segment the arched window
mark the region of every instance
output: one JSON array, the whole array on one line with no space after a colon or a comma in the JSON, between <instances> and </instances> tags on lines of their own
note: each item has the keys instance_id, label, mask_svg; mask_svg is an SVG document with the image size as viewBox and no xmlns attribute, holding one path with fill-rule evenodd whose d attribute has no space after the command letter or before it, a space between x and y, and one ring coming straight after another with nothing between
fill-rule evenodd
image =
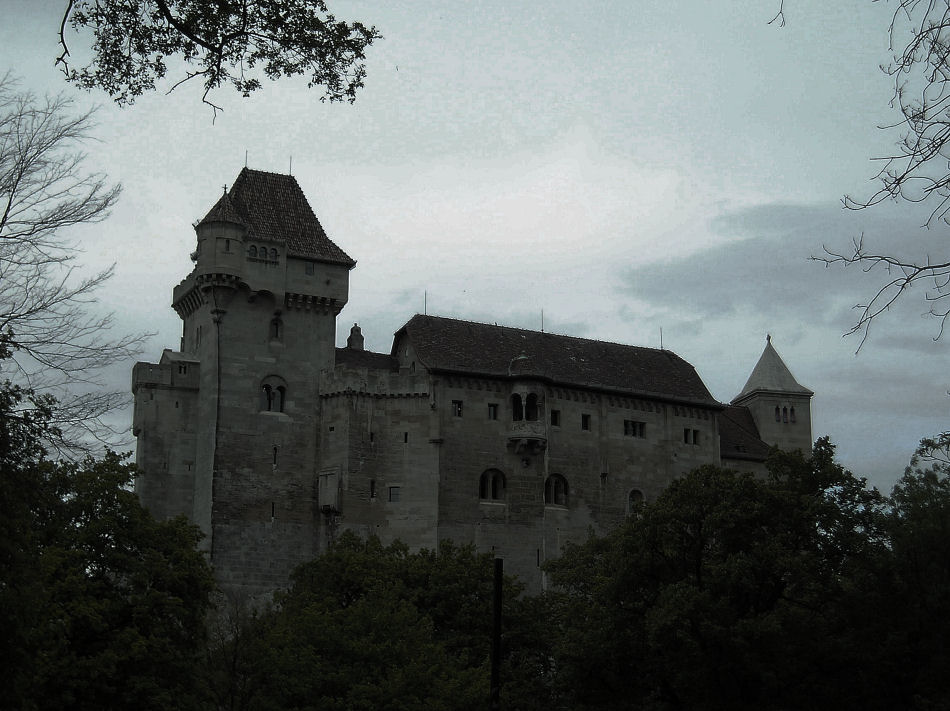
<instances>
[{"instance_id":1,"label":"arched window","mask_svg":"<svg viewBox=\"0 0 950 711\"><path fill-rule=\"evenodd\" d=\"M545 505L567 506L569 491L567 482L565 478L558 474L551 474L545 482Z\"/></svg>"},{"instance_id":2,"label":"arched window","mask_svg":"<svg viewBox=\"0 0 950 711\"><path fill-rule=\"evenodd\" d=\"M796 417L795 408L791 406L789 415L790 417L790 422L792 423L796 423Z\"/></svg>"},{"instance_id":3,"label":"arched window","mask_svg":"<svg viewBox=\"0 0 950 711\"><path fill-rule=\"evenodd\" d=\"M627 508L627 515L638 515L641 508L644 502L644 497L643 492L637 489L633 489L628 493Z\"/></svg>"},{"instance_id":4,"label":"arched window","mask_svg":"<svg viewBox=\"0 0 950 711\"><path fill-rule=\"evenodd\" d=\"M262 381L260 389L261 394L260 399L260 410L268 412L284 412L287 402L287 395L288 389L285 381L278 376L272 375L267 377Z\"/></svg>"},{"instance_id":5,"label":"arched window","mask_svg":"<svg viewBox=\"0 0 950 711\"><path fill-rule=\"evenodd\" d=\"M482 473L479 482L479 499L489 501L502 501L505 497L505 478L503 473L496 469L489 469Z\"/></svg>"},{"instance_id":6,"label":"arched window","mask_svg":"<svg viewBox=\"0 0 950 711\"><path fill-rule=\"evenodd\" d=\"M787 407L783 407L782 410L782 419L783 423L788 423L788 411Z\"/></svg>"},{"instance_id":7,"label":"arched window","mask_svg":"<svg viewBox=\"0 0 950 711\"><path fill-rule=\"evenodd\" d=\"M531 393L526 397L525 414L525 419L529 421L538 421L538 398L536 394Z\"/></svg>"},{"instance_id":8,"label":"arched window","mask_svg":"<svg viewBox=\"0 0 950 711\"><path fill-rule=\"evenodd\" d=\"M779 406L776 406L774 411L775 419L776 423L781 421L780 408Z\"/></svg>"},{"instance_id":9,"label":"arched window","mask_svg":"<svg viewBox=\"0 0 950 711\"><path fill-rule=\"evenodd\" d=\"M270 255L271 259L276 261L278 258L278 253L276 249L277 248L271 248L270 253Z\"/></svg>"},{"instance_id":10,"label":"arched window","mask_svg":"<svg viewBox=\"0 0 950 711\"><path fill-rule=\"evenodd\" d=\"M522 400L520 394L516 393L511 396L512 410L512 421L522 421L524 418L524 414Z\"/></svg>"},{"instance_id":11,"label":"arched window","mask_svg":"<svg viewBox=\"0 0 950 711\"><path fill-rule=\"evenodd\" d=\"M252 244L249 248L248 255L249 257L256 258L257 256L257 247L253 245Z\"/></svg>"}]
</instances>

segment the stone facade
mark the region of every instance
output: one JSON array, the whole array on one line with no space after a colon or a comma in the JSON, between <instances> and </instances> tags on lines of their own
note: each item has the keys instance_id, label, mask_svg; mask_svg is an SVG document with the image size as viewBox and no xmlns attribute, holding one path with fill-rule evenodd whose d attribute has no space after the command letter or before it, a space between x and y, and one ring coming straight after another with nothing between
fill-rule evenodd
<instances>
[{"instance_id":1,"label":"stone facade","mask_svg":"<svg viewBox=\"0 0 950 711\"><path fill-rule=\"evenodd\" d=\"M431 549L448 538L506 558L506 570L518 574L532 592L545 586L540 564L560 554L565 544L617 525L643 500L653 498L673 479L706 462L759 472L770 445L807 450L811 445L810 392L797 383L769 341L745 388L730 406L714 400L691 365L670 352L422 315L413 316L396 334L390 354L367 352L358 326L353 326L346 347L335 348L336 318L348 300L348 274L356 263L329 240L293 177L245 170L198 225L194 269L174 291L173 306L184 324L179 350L166 350L157 364L137 363L133 372L134 432L138 440L136 489L144 503L159 517L186 514L201 527L220 585L233 596L256 596L286 584L293 567L326 549L343 529Z\"/></svg>"}]
</instances>

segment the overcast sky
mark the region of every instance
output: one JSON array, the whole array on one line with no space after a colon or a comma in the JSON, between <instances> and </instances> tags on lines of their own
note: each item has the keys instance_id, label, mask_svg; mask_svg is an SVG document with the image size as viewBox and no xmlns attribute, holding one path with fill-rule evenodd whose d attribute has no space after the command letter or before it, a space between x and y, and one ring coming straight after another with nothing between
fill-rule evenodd
<instances>
[{"instance_id":1,"label":"overcast sky","mask_svg":"<svg viewBox=\"0 0 950 711\"><path fill-rule=\"evenodd\" d=\"M142 358L156 361L163 347L178 347L181 323L169 306L172 288L190 271L196 222L244 167L294 174L332 240L359 262L351 276L350 300L338 321L338 346L358 321L370 349L388 352L393 332L423 308L434 314L536 329L559 333L655 347L662 344L692 362L715 397L728 402L739 392L765 346L766 333L801 384L813 389L813 432L833 438L843 465L889 491L920 438L948 428L947 340L934 342L938 324L926 318L922 287L875 325L860 354L858 337L842 338L856 316L852 306L870 296L876 276L827 268L807 259L827 245L845 247L859 234L874 248L912 255L947 254L945 228L924 230L922 212L891 204L860 212L843 211L841 195L867 196L875 189L873 157L887 154L899 135L876 128L897 119L888 106L891 85L877 67L887 60L889 5L861 0L792 0L784 29L767 24L779 4L760 0L599 2L329 2L338 17L375 24L386 38L369 50L368 79L355 105L325 104L299 80L270 84L247 100L220 90L213 99L225 109L214 123L196 84L119 109L104 96L67 88L54 66L61 3L1 0L0 67L14 70L26 90L70 93L81 108L101 104L87 165L124 185L122 200L106 223L74 231L89 269L116 262L116 277L101 294L102 307L116 310L121 327L156 331ZM116 363L111 379L126 388L133 363ZM72 37L74 56L81 57L82 37Z\"/></svg>"}]
</instances>

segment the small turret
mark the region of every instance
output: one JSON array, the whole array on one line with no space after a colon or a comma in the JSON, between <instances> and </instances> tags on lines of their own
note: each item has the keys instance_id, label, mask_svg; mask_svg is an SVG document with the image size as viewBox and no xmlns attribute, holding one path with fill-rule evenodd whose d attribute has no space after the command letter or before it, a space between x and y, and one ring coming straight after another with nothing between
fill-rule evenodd
<instances>
[{"instance_id":1,"label":"small turret","mask_svg":"<svg viewBox=\"0 0 950 711\"><path fill-rule=\"evenodd\" d=\"M356 350L360 351L364 350L364 339L358 324L354 323L347 340L347 348L351 350Z\"/></svg>"},{"instance_id":2,"label":"small turret","mask_svg":"<svg viewBox=\"0 0 950 711\"><path fill-rule=\"evenodd\" d=\"M228 193L224 192L222 196L207 214L195 227L198 245L194 256L198 273L219 273L240 274L244 264L244 241L247 230L247 224L238 211Z\"/></svg>"},{"instance_id":3,"label":"small turret","mask_svg":"<svg viewBox=\"0 0 950 711\"><path fill-rule=\"evenodd\" d=\"M800 449L806 453L811 450L812 442L810 404L813 392L799 384L771 343L771 337L767 335L767 342L764 350L740 394L732 400L732 404L747 407L752 415L762 440L767 443L788 451Z\"/></svg>"}]
</instances>

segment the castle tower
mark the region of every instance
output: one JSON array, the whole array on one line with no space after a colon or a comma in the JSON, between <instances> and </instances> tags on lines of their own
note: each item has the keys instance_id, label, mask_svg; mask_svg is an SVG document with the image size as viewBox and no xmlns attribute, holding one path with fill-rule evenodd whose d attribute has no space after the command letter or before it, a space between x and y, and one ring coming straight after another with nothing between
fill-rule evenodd
<instances>
[{"instance_id":1,"label":"castle tower","mask_svg":"<svg viewBox=\"0 0 950 711\"><path fill-rule=\"evenodd\" d=\"M181 352L166 351L158 365L138 364L132 378L136 404L135 423L142 473L136 486L145 505L163 515L185 514L203 529L221 587L233 594L266 592L285 584L292 567L313 557L321 544L322 521L317 502L317 443L320 371L334 366L336 317L348 299L348 274L356 263L328 238L294 177L245 169L196 227L197 244L194 271L174 290L173 306L182 320Z\"/></svg>"},{"instance_id":2,"label":"castle tower","mask_svg":"<svg viewBox=\"0 0 950 711\"><path fill-rule=\"evenodd\" d=\"M813 392L799 384L771 343L771 338L767 335L767 342L764 350L740 394L732 400L732 404L746 407L751 413L762 441L788 451L801 450L806 453L811 451L812 443L810 405Z\"/></svg>"}]
</instances>

